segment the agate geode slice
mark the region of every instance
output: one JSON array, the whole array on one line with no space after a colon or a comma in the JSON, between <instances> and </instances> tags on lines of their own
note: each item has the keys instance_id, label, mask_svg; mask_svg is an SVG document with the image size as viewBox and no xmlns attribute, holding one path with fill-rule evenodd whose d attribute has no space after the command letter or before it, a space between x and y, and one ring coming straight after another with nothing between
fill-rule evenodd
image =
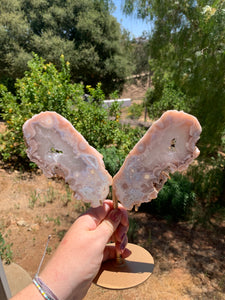
<instances>
[{"instance_id":1,"label":"agate geode slice","mask_svg":"<svg viewBox=\"0 0 225 300\"><path fill-rule=\"evenodd\" d=\"M124 163L119 171L113 178L113 186L116 197L126 209L130 209L135 205L139 206L142 202L148 202L156 198L158 193L169 177L169 173L173 173L176 171L184 171L194 159L198 156L200 152L196 146L196 143L200 137L201 127L197 119L191 115L180 111L171 110L166 112L153 124L128 155Z\"/></svg>"},{"instance_id":2,"label":"agate geode slice","mask_svg":"<svg viewBox=\"0 0 225 300\"><path fill-rule=\"evenodd\" d=\"M113 193L126 209L130 209L135 205L139 205L144 202L148 202L157 197L158 193L169 177L169 173L173 173L176 171L184 171L189 165L200 153L196 145L201 133L201 127L197 119L191 115L180 111L171 110L164 113L160 119L153 124L128 155L124 163L118 173L112 178L106 170L102 159L102 155L95 149L91 147L81 134L64 118L55 112L43 112L35 116L26 122L23 127L24 138L27 145L27 154L31 161L36 163L46 176L51 177L56 175L63 177L75 194L75 199L90 203L93 208L99 206L109 193L109 186L113 184Z\"/></svg>"},{"instance_id":3,"label":"agate geode slice","mask_svg":"<svg viewBox=\"0 0 225 300\"><path fill-rule=\"evenodd\" d=\"M92 207L96 207L102 204L102 201L105 200L109 192L109 187L112 183L112 178L106 170L102 159L102 155L95 149L91 147L81 134L72 126L70 122L60 115L54 112L42 112L25 122L23 129L24 138L27 146L27 154L31 161L35 162L47 177L52 177L57 175L65 179L75 194L75 199L90 203Z\"/></svg>"}]
</instances>

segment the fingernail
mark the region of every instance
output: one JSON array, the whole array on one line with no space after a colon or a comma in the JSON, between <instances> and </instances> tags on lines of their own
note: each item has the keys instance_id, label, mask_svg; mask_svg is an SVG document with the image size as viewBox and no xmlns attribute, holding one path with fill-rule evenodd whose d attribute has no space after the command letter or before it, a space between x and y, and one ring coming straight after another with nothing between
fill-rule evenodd
<instances>
[{"instance_id":1,"label":"fingernail","mask_svg":"<svg viewBox=\"0 0 225 300\"><path fill-rule=\"evenodd\" d=\"M122 240L121 244L120 245L120 249L122 252L125 248L127 243L127 238L125 238L126 234Z\"/></svg>"},{"instance_id":2,"label":"fingernail","mask_svg":"<svg viewBox=\"0 0 225 300\"><path fill-rule=\"evenodd\" d=\"M109 218L114 222L119 222L121 218L121 214L120 210L116 209L112 211L111 211L109 215Z\"/></svg>"},{"instance_id":3,"label":"fingernail","mask_svg":"<svg viewBox=\"0 0 225 300\"><path fill-rule=\"evenodd\" d=\"M120 238L121 243L122 242L126 234L127 233L123 233Z\"/></svg>"},{"instance_id":4,"label":"fingernail","mask_svg":"<svg viewBox=\"0 0 225 300\"><path fill-rule=\"evenodd\" d=\"M126 244L125 243L121 243L120 246L120 251L124 251L124 250L126 246Z\"/></svg>"}]
</instances>

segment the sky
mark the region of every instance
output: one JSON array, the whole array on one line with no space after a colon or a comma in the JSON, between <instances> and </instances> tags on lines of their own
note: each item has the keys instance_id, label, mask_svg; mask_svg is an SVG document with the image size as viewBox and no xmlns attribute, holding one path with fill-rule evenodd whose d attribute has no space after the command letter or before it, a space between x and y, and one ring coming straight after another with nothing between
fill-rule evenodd
<instances>
[{"instance_id":1,"label":"sky","mask_svg":"<svg viewBox=\"0 0 225 300\"><path fill-rule=\"evenodd\" d=\"M147 23L139 19L138 19L134 16L127 16L123 15L121 7L121 5L123 1L119 0L115 0L112 2L114 2L116 9L112 14L113 16L117 18L117 20L121 25L121 29L124 28L130 32L131 32L131 37L135 36L134 37L136 38L141 36L143 31L149 31L151 30L151 26L150 23Z\"/></svg>"}]
</instances>

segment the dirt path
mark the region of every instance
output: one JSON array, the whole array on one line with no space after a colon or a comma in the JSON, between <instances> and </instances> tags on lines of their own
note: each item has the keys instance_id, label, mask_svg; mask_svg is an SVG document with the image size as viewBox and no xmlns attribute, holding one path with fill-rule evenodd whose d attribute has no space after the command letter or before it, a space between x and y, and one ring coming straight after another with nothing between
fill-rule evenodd
<instances>
[{"instance_id":1,"label":"dirt path","mask_svg":"<svg viewBox=\"0 0 225 300\"><path fill-rule=\"evenodd\" d=\"M148 77L150 76L146 76L139 78L135 78L128 80L124 86L122 93L120 96L120 98L124 99L125 98L131 98L133 102L133 100L143 100L145 96L146 92L151 85L151 79Z\"/></svg>"},{"instance_id":2,"label":"dirt path","mask_svg":"<svg viewBox=\"0 0 225 300\"><path fill-rule=\"evenodd\" d=\"M149 214L131 212L130 216L135 229L131 235L131 241L144 247L150 251L155 261L155 268L152 276L143 284L135 288L121 291L106 290L93 285L89 291L85 299L114 300L158 300L164 299L168 300L193 299L225 299L225 281L224 244L225 224L213 231L209 231L198 229L191 233L191 227L189 223L168 224L163 220L159 220ZM46 179L41 173L35 175L27 173L9 172L0 168L0 230L7 244L14 243L11 247L13 254L13 261L20 264L32 277L37 270L45 245L48 235L52 235L45 263L51 257L65 232L81 212L83 208L81 204L74 201L70 192L62 181Z\"/></svg>"}]
</instances>

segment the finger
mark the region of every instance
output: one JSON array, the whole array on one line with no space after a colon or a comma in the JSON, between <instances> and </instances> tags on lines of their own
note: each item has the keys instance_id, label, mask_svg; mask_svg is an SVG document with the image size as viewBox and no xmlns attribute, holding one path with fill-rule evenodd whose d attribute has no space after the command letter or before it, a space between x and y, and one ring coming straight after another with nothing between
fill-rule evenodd
<instances>
[{"instance_id":1,"label":"finger","mask_svg":"<svg viewBox=\"0 0 225 300\"><path fill-rule=\"evenodd\" d=\"M116 249L117 253L122 254L123 254L124 251L128 242L128 238L126 234L121 242L117 242L116 245Z\"/></svg>"},{"instance_id":2,"label":"finger","mask_svg":"<svg viewBox=\"0 0 225 300\"><path fill-rule=\"evenodd\" d=\"M96 229L96 228L113 208L113 202L110 200L105 200L103 203L103 205L95 208L91 208L78 219L79 223L82 223L85 229L86 228L88 230L92 230Z\"/></svg>"},{"instance_id":3,"label":"finger","mask_svg":"<svg viewBox=\"0 0 225 300\"><path fill-rule=\"evenodd\" d=\"M113 209L115 210L111 210L107 216L99 225L96 229L95 234L96 232L96 238L98 238L100 243L104 243L102 244L105 245L114 233L120 223L122 216L121 210L119 209Z\"/></svg>"},{"instance_id":4,"label":"finger","mask_svg":"<svg viewBox=\"0 0 225 300\"><path fill-rule=\"evenodd\" d=\"M109 238L108 242L116 242L119 241L120 243L126 233L128 232L129 226L128 214L126 209L120 204L119 203L118 209L120 209L122 215L120 224L119 225L117 229L110 239Z\"/></svg>"},{"instance_id":5,"label":"finger","mask_svg":"<svg viewBox=\"0 0 225 300\"><path fill-rule=\"evenodd\" d=\"M118 207L121 211L122 212L122 216L121 221L122 225L127 226L129 226L128 212L127 211L120 203L118 206Z\"/></svg>"},{"instance_id":6,"label":"finger","mask_svg":"<svg viewBox=\"0 0 225 300\"><path fill-rule=\"evenodd\" d=\"M106 216L109 212L109 211L113 209L113 202L110 200L105 200L102 205L95 208L91 208L85 213L93 217L96 221L97 222L96 225L99 225L101 222Z\"/></svg>"},{"instance_id":7,"label":"finger","mask_svg":"<svg viewBox=\"0 0 225 300\"><path fill-rule=\"evenodd\" d=\"M116 241L121 242L128 231L128 226L124 226L120 223L117 229L114 234L114 241Z\"/></svg>"},{"instance_id":8,"label":"finger","mask_svg":"<svg viewBox=\"0 0 225 300\"><path fill-rule=\"evenodd\" d=\"M114 259L117 257L116 253L116 249L114 245L107 245L105 248L104 252L103 261L103 262L107 260ZM126 258L130 256L131 255L131 251L129 249L125 248L121 256L121 257L125 259Z\"/></svg>"}]
</instances>

